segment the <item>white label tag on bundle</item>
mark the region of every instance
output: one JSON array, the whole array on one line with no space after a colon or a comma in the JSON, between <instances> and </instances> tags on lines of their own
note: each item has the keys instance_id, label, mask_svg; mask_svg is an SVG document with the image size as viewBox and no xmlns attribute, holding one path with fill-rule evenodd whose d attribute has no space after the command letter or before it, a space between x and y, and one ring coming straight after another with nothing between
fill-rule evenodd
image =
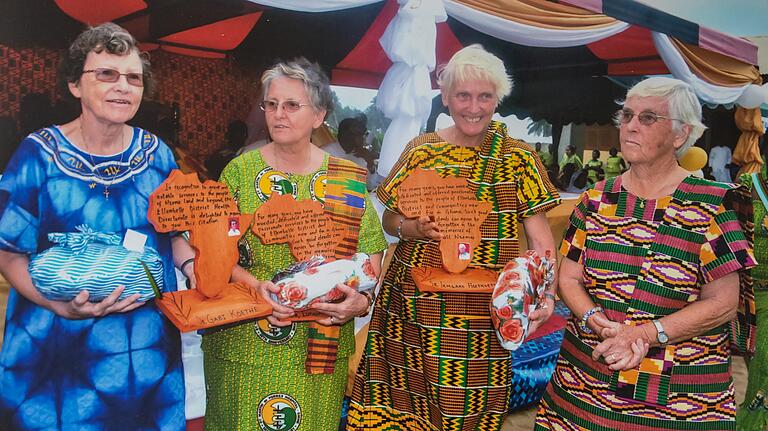
<instances>
[{"instance_id":1,"label":"white label tag on bundle","mask_svg":"<svg viewBox=\"0 0 768 431\"><path fill-rule=\"evenodd\" d=\"M128 250L135 251L140 253L144 253L144 246L147 239L147 235L127 228L125 235L122 245Z\"/></svg>"}]
</instances>

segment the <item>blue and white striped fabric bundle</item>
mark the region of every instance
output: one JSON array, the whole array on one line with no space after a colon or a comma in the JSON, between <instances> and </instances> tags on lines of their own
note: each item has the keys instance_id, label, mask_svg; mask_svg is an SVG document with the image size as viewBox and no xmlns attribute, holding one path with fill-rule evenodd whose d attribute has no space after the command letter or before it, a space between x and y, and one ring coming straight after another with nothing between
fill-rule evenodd
<instances>
[{"instance_id":1,"label":"blue and white striped fabric bundle","mask_svg":"<svg viewBox=\"0 0 768 431\"><path fill-rule=\"evenodd\" d=\"M70 301L82 290L88 290L90 294L89 301L98 302L104 299L119 286L126 286L119 299L122 299L137 293L141 295L140 301L147 301L155 296L142 262L146 265L158 286L159 290L163 291L163 264L160 256L154 248L144 247L144 253L129 250L121 245L121 235L114 233L106 233L96 232L86 225L77 226L79 232L59 233L50 233L47 238L56 245L30 258L29 271L36 288L49 300Z\"/></svg>"}]
</instances>

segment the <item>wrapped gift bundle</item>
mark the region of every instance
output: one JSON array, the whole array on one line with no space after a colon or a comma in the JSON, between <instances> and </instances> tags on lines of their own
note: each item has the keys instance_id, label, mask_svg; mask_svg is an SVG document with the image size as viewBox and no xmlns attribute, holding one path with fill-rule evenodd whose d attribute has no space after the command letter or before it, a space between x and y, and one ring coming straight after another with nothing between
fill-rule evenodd
<instances>
[{"instance_id":1,"label":"wrapped gift bundle","mask_svg":"<svg viewBox=\"0 0 768 431\"><path fill-rule=\"evenodd\" d=\"M51 233L47 236L55 245L31 257L29 264L29 271L34 285L48 300L70 301L82 290L90 291L89 301L98 303L120 286L126 286L119 299L125 298L137 293L141 295L139 301L145 301L155 297L149 276L153 278L161 292L163 288L163 262L156 250L146 246L143 253L129 250L121 245L122 238L120 234L96 232L86 225L81 225L76 228L79 232Z\"/></svg>"},{"instance_id":2,"label":"wrapped gift bundle","mask_svg":"<svg viewBox=\"0 0 768 431\"><path fill-rule=\"evenodd\" d=\"M298 262L275 276L272 281L280 288L280 292L273 296L276 302L296 310L302 310L307 308L315 301L333 302L341 300L343 295L335 286L341 283L360 290L366 290L374 287L377 281L369 258L366 254L358 253L350 259L341 259L328 262L318 255L304 262Z\"/></svg>"},{"instance_id":3,"label":"wrapped gift bundle","mask_svg":"<svg viewBox=\"0 0 768 431\"><path fill-rule=\"evenodd\" d=\"M548 250L545 257L541 257L534 251L528 251L525 255L508 262L500 274L492 295L490 310L491 316L499 341L505 349L515 351L522 343L528 334L528 317L543 301L543 295L546 290L554 281L554 261Z\"/></svg>"}]
</instances>

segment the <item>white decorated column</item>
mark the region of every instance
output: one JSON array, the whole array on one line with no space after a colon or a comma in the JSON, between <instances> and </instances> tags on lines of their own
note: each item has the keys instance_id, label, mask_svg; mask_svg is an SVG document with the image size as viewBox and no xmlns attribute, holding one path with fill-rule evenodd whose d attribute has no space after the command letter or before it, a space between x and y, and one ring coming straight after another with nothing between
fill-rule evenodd
<instances>
[{"instance_id":1,"label":"white decorated column","mask_svg":"<svg viewBox=\"0 0 768 431\"><path fill-rule=\"evenodd\" d=\"M379 89L377 100L377 106L391 122L384 136L379 161L377 174L387 176L408 142L419 134L422 126L426 123L431 109L431 87L430 72L435 69L436 59L436 23L447 21L447 16L441 0L397 0L400 6L397 14L390 23L379 41L381 45L393 64L387 72Z\"/></svg>"}]
</instances>

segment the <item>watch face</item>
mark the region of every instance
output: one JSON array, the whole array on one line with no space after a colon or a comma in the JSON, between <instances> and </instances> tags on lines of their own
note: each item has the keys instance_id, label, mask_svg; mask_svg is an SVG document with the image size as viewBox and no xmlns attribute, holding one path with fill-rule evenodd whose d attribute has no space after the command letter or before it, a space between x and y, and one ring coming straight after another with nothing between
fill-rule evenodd
<instances>
[{"instance_id":1,"label":"watch face","mask_svg":"<svg viewBox=\"0 0 768 431\"><path fill-rule=\"evenodd\" d=\"M669 341L669 338L665 333L661 332L663 333L658 333L657 338L657 339L660 343L665 344Z\"/></svg>"}]
</instances>

